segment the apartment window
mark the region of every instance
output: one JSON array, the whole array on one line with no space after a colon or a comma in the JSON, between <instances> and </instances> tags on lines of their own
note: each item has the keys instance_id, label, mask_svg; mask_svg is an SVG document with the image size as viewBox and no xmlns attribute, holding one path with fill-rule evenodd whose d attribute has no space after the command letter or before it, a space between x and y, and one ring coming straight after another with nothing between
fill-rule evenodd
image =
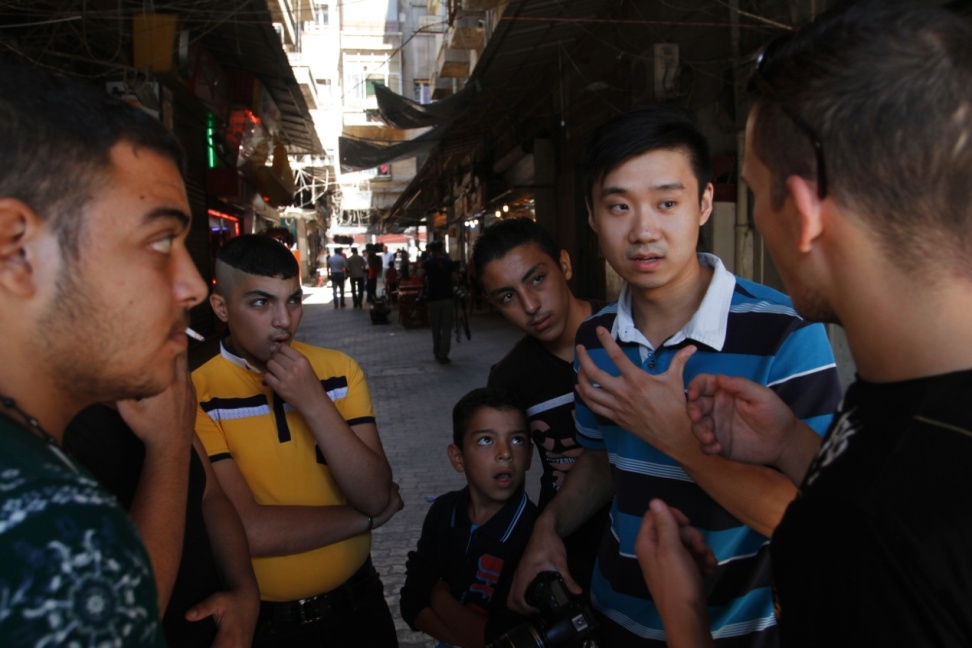
<instances>
[{"instance_id":1,"label":"apartment window","mask_svg":"<svg viewBox=\"0 0 972 648\"><path fill-rule=\"evenodd\" d=\"M367 76L366 83L366 93L367 97L375 97L375 85L377 84L386 85L386 77L380 75L371 74Z\"/></svg>"},{"instance_id":2,"label":"apartment window","mask_svg":"<svg viewBox=\"0 0 972 648\"><path fill-rule=\"evenodd\" d=\"M325 2L316 2L314 9L314 21L317 27L327 27L329 23L329 5Z\"/></svg>"},{"instance_id":3,"label":"apartment window","mask_svg":"<svg viewBox=\"0 0 972 648\"><path fill-rule=\"evenodd\" d=\"M389 60L388 54L384 52L363 52L351 53L347 52L343 55L344 77L344 94L345 100L363 106L374 107L375 87L378 83L384 84L394 92L401 93L401 82L400 75Z\"/></svg>"},{"instance_id":4,"label":"apartment window","mask_svg":"<svg viewBox=\"0 0 972 648\"><path fill-rule=\"evenodd\" d=\"M413 99L420 104L426 104L431 102L431 94L429 82L425 80L415 80L413 87Z\"/></svg>"}]
</instances>

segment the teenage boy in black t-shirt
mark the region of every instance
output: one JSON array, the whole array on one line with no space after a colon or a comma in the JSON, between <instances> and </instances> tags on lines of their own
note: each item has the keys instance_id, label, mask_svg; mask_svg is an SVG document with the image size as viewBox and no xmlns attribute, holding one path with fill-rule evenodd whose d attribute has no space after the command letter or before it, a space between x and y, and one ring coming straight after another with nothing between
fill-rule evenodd
<instances>
[{"instance_id":1,"label":"teenage boy in black t-shirt","mask_svg":"<svg viewBox=\"0 0 972 648\"><path fill-rule=\"evenodd\" d=\"M517 395L526 411L532 438L537 447L543 468L539 506L541 510L553 497L576 459L585 450L575 441L574 406L574 337L582 321L601 306L575 297L567 283L573 271L569 254L557 246L549 234L530 218L504 219L489 227L476 241L473 258L476 282L490 301L507 319L526 334L490 371L488 386L505 388ZM597 550L608 513L608 506L565 540L570 570L587 592Z\"/></svg>"}]
</instances>

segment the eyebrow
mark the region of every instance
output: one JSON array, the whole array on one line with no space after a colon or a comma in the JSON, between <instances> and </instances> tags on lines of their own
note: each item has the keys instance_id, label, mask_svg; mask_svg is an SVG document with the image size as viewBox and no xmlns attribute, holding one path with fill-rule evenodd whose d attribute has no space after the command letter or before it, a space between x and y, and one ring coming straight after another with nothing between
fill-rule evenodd
<instances>
[{"instance_id":1,"label":"eyebrow","mask_svg":"<svg viewBox=\"0 0 972 648\"><path fill-rule=\"evenodd\" d=\"M191 222L191 216L180 209L165 207L159 207L151 210L144 215L143 220L146 224L158 220L170 219L178 221L181 225L182 231L188 230Z\"/></svg>"},{"instance_id":2,"label":"eyebrow","mask_svg":"<svg viewBox=\"0 0 972 648\"><path fill-rule=\"evenodd\" d=\"M541 261L528 269L522 276L519 283L524 283L540 269L546 264ZM489 296L497 296L514 288L511 286L503 286L489 292Z\"/></svg>"},{"instance_id":3,"label":"eyebrow","mask_svg":"<svg viewBox=\"0 0 972 648\"><path fill-rule=\"evenodd\" d=\"M259 289L255 289L244 293L243 297L259 297L267 299L276 299L275 295ZM299 298L302 302L303 293L302 289L299 288L286 297L290 299Z\"/></svg>"},{"instance_id":4,"label":"eyebrow","mask_svg":"<svg viewBox=\"0 0 972 648\"><path fill-rule=\"evenodd\" d=\"M675 181L673 182L648 186L648 191L660 191L685 190L685 185L680 182ZM601 187L600 196L602 198L612 195L627 194L631 191L622 187L613 186Z\"/></svg>"},{"instance_id":5,"label":"eyebrow","mask_svg":"<svg viewBox=\"0 0 972 648\"><path fill-rule=\"evenodd\" d=\"M275 295L262 290L256 289L244 293L243 297L259 297L269 299L275 299Z\"/></svg>"}]
</instances>

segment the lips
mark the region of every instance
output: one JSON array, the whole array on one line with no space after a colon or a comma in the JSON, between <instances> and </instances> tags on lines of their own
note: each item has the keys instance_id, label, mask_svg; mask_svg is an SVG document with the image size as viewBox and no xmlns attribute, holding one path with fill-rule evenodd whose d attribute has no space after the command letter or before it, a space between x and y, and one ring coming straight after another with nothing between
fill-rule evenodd
<instances>
[{"instance_id":1,"label":"lips","mask_svg":"<svg viewBox=\"0 0 972 648\"><path fill-rule=\"evenodd\" d=\"M533 321L532 321L530 325L535 331L540 332L546 329L550 326L551 320L551 315L545 315Z\"/></svg>"},{"instance_id":2,"label":"lips","mask_svg":"<svg viewBox=\"0 0 972 648\"><path fill-rule=\"evenodd\" d=\"M272 342L269 348L271 353L275 353L283 346L287 345L291 339L290 335L287 334L275 336L271 338Z\"/></svg>"},{"instance_id":3,"label":"lips","mask_svg":"<svg viewBox=\"0 0 972 648\"><path fill-rule=\"evenodd\" d=\"M658 269L664 259L663 255L652 253L629 254L628 259L637 270L642 271L652 271Z\"/></svg>"},{"instance_id":4,"label":"lips","mask_svg":"<svg viewBox=\"0 0 972 648\"><path fill-rule=\"evenodd\" d=\"M171 329L169 338L177 342L181 347L188 348L188 342L186 338L186 330L188 325L188 321L184 319L180 319Z\"/></svg>"},{"instance_id":5,"label":"lips","mask_svg":"<svg viewBox=\"0 0 972 648\"><path fill-rule=\"evenodd\" d=\"M625 255L628 260L637 263L653 263L663 260L665 256L662 252L656 250L646 249L642 247L632 247L627 250Z\"/></svg>"},{"instance_id":6,"label":"lips","mask_svg":"<svg viewBox=\"0 0 972 648\"><path fill-rule=\"evenodd\" d=\"M513 473L509 471L505 471L498 473L493 476L494 481L498 486L503 487L509 487L513 485Z\"/></svg>"}]
</instances>

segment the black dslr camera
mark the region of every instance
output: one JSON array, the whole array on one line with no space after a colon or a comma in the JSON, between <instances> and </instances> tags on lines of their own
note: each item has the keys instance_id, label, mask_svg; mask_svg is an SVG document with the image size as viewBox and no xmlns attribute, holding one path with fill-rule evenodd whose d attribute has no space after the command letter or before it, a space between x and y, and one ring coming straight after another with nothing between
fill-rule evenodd
<instances>
[{"instance_id":1,"label":"black dslr camera","mask_svg":"<svg viewBox=\"0 0 972 648\"><path fill-rule=\"evenodd\" d=\"M587 605L576 600L569 592L560 574L556 572L540 572L528 588L525 595L526 601L541 612L525 623L496 638L485 648L553 648L557 647L580 648L597 648L596 633L598 625Z\"/></svg>"}]
</instances>

